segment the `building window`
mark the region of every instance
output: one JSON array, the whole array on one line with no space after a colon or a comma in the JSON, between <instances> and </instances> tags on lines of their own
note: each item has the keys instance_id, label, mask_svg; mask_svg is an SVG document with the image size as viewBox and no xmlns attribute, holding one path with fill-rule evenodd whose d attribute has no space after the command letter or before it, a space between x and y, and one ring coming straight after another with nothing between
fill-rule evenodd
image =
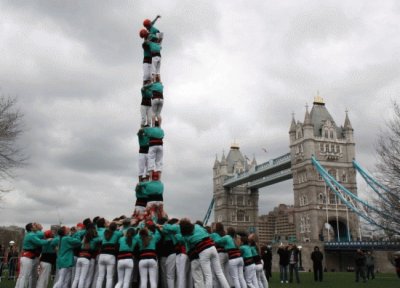
<instances>
[{"instance_id":1,"label":"building window","mask_svg":"<svg viewBox=\"0 0 400 288\"><path fill-rule=\"evenodd\" d=\"M217 198L217 206L221 206L223 201L222 198Z\"/></svg>"},{"instance_id":2,"label":"building window","mask_svg":"<svg viewBox=\"0 0 400 288\"><path fill-rule=\"evenodd\" d=\"M245 220L245 212L241 210L240 209L237 213L237 221L240 222L244 222Z\"/></svg>"},{"instance_id":3,"label":"building window","mask_svg":"<svg viewBox=\"0 0 400 288\"><path fill-rule=\"evenodd\" d=\"M237 206L244 206L244 202L245 204L244 199L245 201L244 197L245 196L237 196L236 198Z\"/></svg>"},{"instance_id":4,"label":"building window","mask_svg":"<svg viewBox=\"0 0 400 288\"><path fill-rule=\"evenodd\" d=\"M236 215L235 211L232 211L231 217L231 221L234 222L236 222Z\"/></svg>"},{"instance_id":5,"label":"building window","mask_svg":"<svg viewBox=\"0 0 400 288\"><path fill-rule=\"evenodd\" d=\"M323 152L324 152L324 144L322 143L320 143L320 151Z\"/></svg>"},{"instance_id":6,"label":"building window","mask_svg":"<svg viewBox=\"0 0 400 288\"><path fill-rule=\"evenodd\" d=\"M334 137L333 130L331 130L330 133L330 138L333 139Z\"/></svg>"},{"instance_id":7,"label":"building window","mask_svg":"<svg viewBox=\"0 0 400 288\"><path fill-rule=\"evenodd\" d=\"M310 227L311 229L310 218L307 214L306 219L306 223L305 227L306 225L306 230L307 232L311 232L311 231Z\"/></svg>"},{"instance_id":8,"label":"building window","mask_svg":"<svg viewBox=\"0 0 400 288\"><path fill-rule=\"evenodd\" d=\"M328 130L326 129L324 129L324 137L327 138L328 138Z\"/></svg>"},{"instance_id":9,"label":"building window","mask_svg":"<svg viewBox=\"0 0 400 288\"><path fill-rule=\"evenodd\" d=\"M305 220L303 216L302 216L300 220L300 233L304 233L305 231Z\"/></svg>"},{"instance_id":10,"label":"building window","mask_svg":"<svg viewBox=\"0 0 400 288\"><path fill-rule=\"evenodd\" d=\"M223 222L223 215L218 215L217 222Z\"/></svg>"},{"instance_id":11,"label":"building window","mask_svg":"<svg viewBox=\"0 0 400 288\"><path fill-rule=\"evenodd\" d=\"M234 205L234 196L230 196L230 205Z\"/></svg>"},{"instance_id":12,"label":"building window","mask_svg":"<svg viewBox=\"0 0 400 288\"><path fill-rule=\"evenodd\" d=\"M325 197L321 192L318 197L318 200L319 204L325 204Z\"/></svg>"},{"instance_id":13,"label":"building window","mask_svg":"<svg viewBox=\"0 0 400 288\"><path fill-rule=\"evenodd\" d=\"M341 181L345 183L347 182L347 176L345 171L344 170L341 178Z\"/></svg>"},{"instance_id":14,"label":"building window","mask_svg":"<svg viewBox=\"0 0 400 288\"><path fill-rule=\"evenodd\" d=\"M252 202L250 198L250 196L247 201L247 206L252 206Z\"/></svg>"}]
</instances>

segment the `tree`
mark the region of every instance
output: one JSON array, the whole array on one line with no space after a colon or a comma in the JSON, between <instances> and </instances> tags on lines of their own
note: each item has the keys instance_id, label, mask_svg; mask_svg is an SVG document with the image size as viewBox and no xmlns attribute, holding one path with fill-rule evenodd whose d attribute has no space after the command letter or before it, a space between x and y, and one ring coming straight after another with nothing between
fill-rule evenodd
<instances>
[{"instance_id":1,"label":"tree","mask_svg":"<svg viewBox=\"0 0 400 288\"><path fill-rule=\"evenodd\" d=\"M9 191L9 189L5 187L4 182L13 178L13 169L24 163L25 158L17 144L17 139L22 131L21 127L22 123L22 114L16 108L16 98L0 96L0 180L2 180L2 184L0 184L0 194Z\"/></svg>"},{"instance_id":2,"label":"tree","mask_svg":"<svg viewBox=\"0 0 400 288\"><path fill-rule=\"evenodd\" d=\"M379 171L377 177L381 183L385 185L387 189L382 191L382 197L378 197L378 204L385 213L394 217L382 217L381 222L384 226L389 228L393 231L397 231L397 234L400 234L400 221L393 221L393 219L400 219L400 107L398 103L394 101L393 104L393 115L392 119L388 121L384 130L380 133L376 148L378 159L377 167Z\"/></svg>"}]
</instances>

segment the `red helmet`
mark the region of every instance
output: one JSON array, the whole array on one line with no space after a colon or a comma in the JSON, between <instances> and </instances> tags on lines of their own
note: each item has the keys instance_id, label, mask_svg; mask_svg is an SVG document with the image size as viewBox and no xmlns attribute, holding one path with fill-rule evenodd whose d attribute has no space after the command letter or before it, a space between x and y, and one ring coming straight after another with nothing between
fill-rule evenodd
<instances>
[{"instance_id":1,"label":"red helmet","mask_svg":"<svg viewBox=\"0 0 400 288\"><path fill-rule=\"evenodd\" d=\"M146 27L146 28L151 26L151 20L149 19L145 19L143 22L143 26Z\"/></svg>"},{"instance_id":2,"label":"red helmet","mask_svg":"<svg viewBox=\"0 0 400 288\"><path fill-rule=\"evenodd\" d=\"M149 32L145 29L141 29L139 34L141 38L146 38L149 34Z\"/></svg>"}]
</instances>

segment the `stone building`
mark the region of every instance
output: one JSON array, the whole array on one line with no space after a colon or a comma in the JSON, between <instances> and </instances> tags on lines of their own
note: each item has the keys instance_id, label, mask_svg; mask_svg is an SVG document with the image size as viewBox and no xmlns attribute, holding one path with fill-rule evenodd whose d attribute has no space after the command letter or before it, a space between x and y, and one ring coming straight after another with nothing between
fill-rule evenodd
<instances>
[{"instance_id":1,"label":"stone building","mask_svg":"<svg viewBox=\"0 0 400 288\"><path fill-rule=\"evenodd\" d=\"M220 160L216 159L213 168L213 195L215 200L214 213L214 221L223 223L227 227L232 226L238 231L255 232L256 230L258 219L258 189L251 190L247 188L247 183L230 189L225 189L223 186L225 179L236 174L244 173L257 165L255 158L251 161L241 153L240 148L237 144L232 144L228 155L223 154Z\"/></svg>"},{"instance_id":2,"label":"stone building","mask_svg":"<svg viewBox=\"0 0 400 288\"><path fill-rule=\"evenodd\" d=\"M294 116L289 130L290 140L290 148L292 164L294 199L294 209L296 232L296 239L303 242L311 242L324 240L351 241L357 239L359 228L359 221L358 216L347 208L325 184L322 178L311 163L311 157L315 156L325 169L350 191L357 195L356 172L351 162L355 157L355 145L352 128L347 112L343 126L338 126L328 111L322 98L316 97L310 113L307 106L303 122L295 121Z\"/></svg>"},{"instance_id":3,"label":"stone building","mask_svg":"<svg viewBox=\"0 0 400 288\"><path fill-rule=\"evenodd\" d=\"M294 217L293 213L294 209L292 205L281 204L276 207L270 212L266 215L259 216L258 227L258 237L260 245L265 245L273 243L287 242L291 242L296 240L296 229L294 223Z\"/></svg>"}]
</instances>

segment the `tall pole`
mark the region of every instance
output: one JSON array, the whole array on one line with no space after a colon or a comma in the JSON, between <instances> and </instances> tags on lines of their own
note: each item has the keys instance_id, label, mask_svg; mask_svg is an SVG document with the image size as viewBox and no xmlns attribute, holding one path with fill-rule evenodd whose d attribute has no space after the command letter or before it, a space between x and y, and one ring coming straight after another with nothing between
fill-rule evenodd
<instances>
[{"instance_id":1,"label":"tall pole","mask_svg":"<svg viewBox=\"0 0 400 288\"><path fill-rule=\"evenodd\" d=\"M337 228L336 226L337 230L337 241L340 242L340 238L339 225L338 210L338 199L336 193L335 195L336 211L336 224Z\"/></svg>"},{"instance_id":2,"label":"tall pole","mask_svg":"<svg viewBox=\"0 0 400 288\"><path fill-rule=\"evenodd\" d=\"M329 224L328 220L329 222L328 209L328 202L329 198L328 200L327 187L326 183L324 180L325 188L325 198L326 214L326 221L327 225L326 225L328 233L327 232L328 236L328 243L330 240L330 228Z\"/></svg>"}]
</instances>

